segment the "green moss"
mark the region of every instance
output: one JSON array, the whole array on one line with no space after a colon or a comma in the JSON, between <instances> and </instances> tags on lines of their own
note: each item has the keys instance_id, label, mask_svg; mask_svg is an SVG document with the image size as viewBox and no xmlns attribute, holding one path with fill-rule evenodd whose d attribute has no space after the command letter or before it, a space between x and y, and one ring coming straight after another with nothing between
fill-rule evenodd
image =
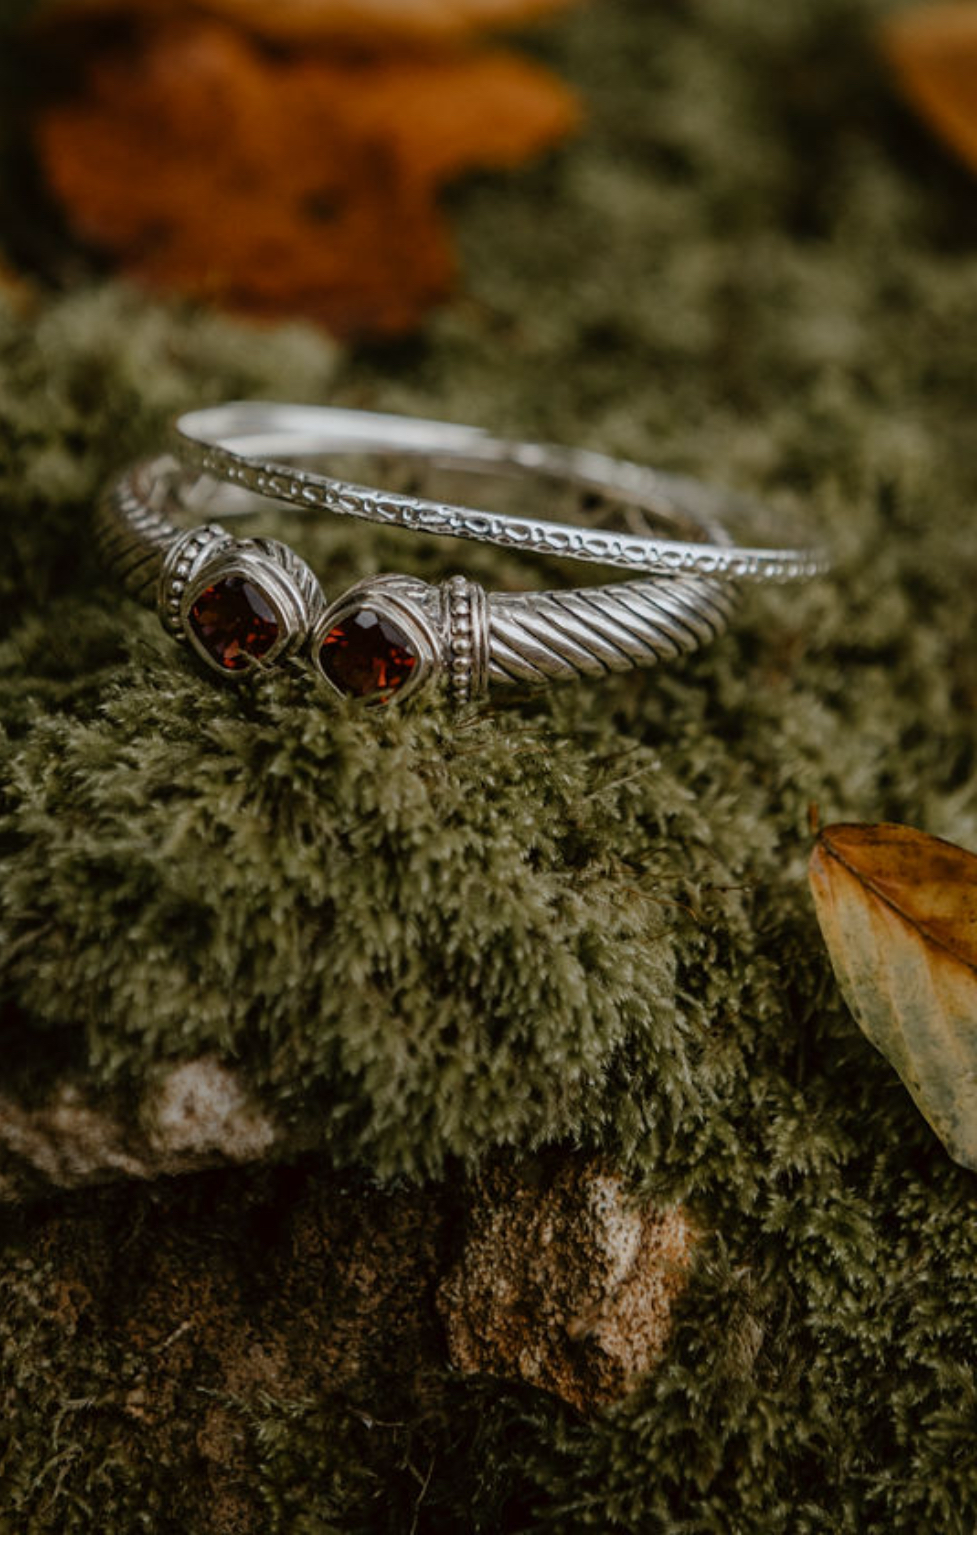
<instances>
[{"instance_id":1,"label":"green moss","mask_svg":"<svg viewBox=\"0 0 977 1548\"><path fill-rule=\"evenodd\" d=\"M328 1158L414 1179L475 1162L489 1147L555 1141L603 1149L649 1190L684 1197L714 1229L670 1359L639 1397L590 1427L537 1398L450 1383L419 1471L434 1467L421 1508L391 1449L357 1461L348 1418L329 1417L313 1395L253 1416L257 1474L239 1487L279 1530L533 1526L538 1530L973 1531L977 1518L972 1432L975 1359L973 1179L950 1165L893 1075L852 1026L831 981L804 883L811 802L825 819L901 820L976 845L973 356L977 263L971 183L895 104L873 58L865 24L885 6L824 0L774 9L760 0L704 0L685 8L606 0L549 29L537 45L588 98L590 120L579 141L544 165L454 195L467 292L413 344L337 355L307 331L259 332L153 305L112 286L47 297L36 319L3 313L0 388L0 663L0 932L3 996L16 1010L16 1057L37 1087L70 1067L94 1073L108 1101L120 1099L162 1061L217 1050L289 1114L316 1123ZM452 720L431 704L375 716L340 709L300 672L239 692L212 683L96 575L84 527L100 483L187 402L261 393L419 412L594 445L770 494L808 515L836 548L836 572L818 584L749 596L728 638L687 664ZM128 1488L116 1486L112 1424L99 1418L111 1337L82 1353L24 1338L56 1272L39 1261L30 1297L6 1301L7 1336L19 1347L11 1452L10 1528L126 1528L164 1517L162 1471L141 1452ZM438 547L340 528L300 542L328 571L437 564ZM66 1430L51 1424L56 1389L95 1403ZM506 585L512 561L484 552L479 574ZM64 1479L54 1514L38 1515L42 1479ZM11 1275L33 1248L15 1233L6 1251Z\"/></svg>"}]
</instances>

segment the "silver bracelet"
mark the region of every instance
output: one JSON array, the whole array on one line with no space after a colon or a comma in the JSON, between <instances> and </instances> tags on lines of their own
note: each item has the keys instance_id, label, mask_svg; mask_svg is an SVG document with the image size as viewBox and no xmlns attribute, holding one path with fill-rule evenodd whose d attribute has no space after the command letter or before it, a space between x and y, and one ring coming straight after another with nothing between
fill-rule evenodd
<instances>
[{"instance_id":1,"label":"silver bracelet","mask_svg":"<svg viewBox=\"0 0 977 1548\"><path fill-rule=\"evenodd\" d=\"M594 454L495 440L481 431L391 416L245 403L185 416L179 428L247 423L248 460L222 446L191 457L198 469L227 481L223 489L181 467L171 455L132 468L107 491L100 508L99 534L104 560L133 596L157 608L165 628L224 677L237 679L305 650L324 679L340 694L389 702L438 681L462 704L494 688L538 686L670 660L713 639L727 625L735 590L729 558L758 552L733 548L718 515L744 506L738 499L689 480L674 479ZM309 566L282 542L233 536L214 520L187 529L181 524L245 493L281 501L555 554L635 566L630 545L676 555L680 561L621 584L527 593L486 593L476 581L457 575L438 585L404 575L381 575L359 582L329 604ZM445 505L341 482L258 459L313 456L351 450L405 453L420 460L484 471L504 468L544 473L696 534L695 542L598 531ZM758 551L774 578L814 573L823 563L806 550ZM552 533L570 533L586 551L548 541ZM615 546L611 554L584 540L606 538ZM317 498L295 498L294 491L312 488Z\"/></svg>"},{"instance_id":2,"label":"silver bracelet","mask_svg":"<svg viewBox=\"0 0 977 1548\"><path fill-rule=\"evenodd\" d=\"M589 451L496 438L480 428L356 410L247 401L187 413L175 422L174 453L182 463L256 494L299 506L439 535L466 538L527 551L652 573L705 575L781 582L809 578L827 570L826 554L811 548L752 548L731 542L724 525L745 520L753 524L763 508L755 501L700 482ZM624 503L660 523L697 528L697 541L593 529L580 525L518 517L371 488L290 465L348 451L395 452L426 459L452 460L459 465L547 474Z\"/></svg>"}]
</instances>

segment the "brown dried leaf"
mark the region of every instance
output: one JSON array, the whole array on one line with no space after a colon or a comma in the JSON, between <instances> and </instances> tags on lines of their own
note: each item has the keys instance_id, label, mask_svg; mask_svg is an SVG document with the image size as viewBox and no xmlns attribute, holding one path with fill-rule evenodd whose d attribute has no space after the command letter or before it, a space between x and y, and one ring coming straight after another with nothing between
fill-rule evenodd
<instances>
[{"instance_id":1,"label":"brown dried leaf","mask_svg":"<svg viewBox=\"0 0 977 1548\"><path fill-rule=\"evenodd\" d=\"M977 169L977 4L972 0L953 0L949 3L930 4L898 13L887 19L882 28L882 44L906 97L926 121L972 168Z\"/></svg>"},{"instance_id":2,"label":"brown dried leaf","mask_svg":"<svg viewBox=\"0 0 977 1548\"><path fill-rule=\"evenodd\" d=\"M46 108L35 126L40 159L79 236L113 256L123 271L147 283L262 317L305 315L341 334L394 334L414 328L428 307L448 294L455 269L454 251L435 199L440 184L470 167L512 166L562 138L579 119L576 98L546 70L508 52L459 52L346 60L310 53L269 58L240 34L215 22L168 26L137 44L95 58L79 99Z\"/></svg>"},{"instance_id":3,"label":"brown dried leaf","mask_svg":"<svg viewBox=\"0 0 977 1548\"><path fill-rule=\"evenodd\" d=\"M129 18L135 15L156 20L205 14L230 21L259 36L287 42L324 41L386 46L391 41L441 42L458 40L489 28L522 23L566 7L570 0L271 0L153 0L49 0L40 13L43 21L118 15Z\"/></svg>"},{"instance_id":4,"label":"brown dried leaf","mask_svg":"<svg viewBox=\"0 0 977 1548\"><path fill-rule=\"evenodd\" d=\"M811 857L810 880L819 922L845 1000L863 1032L894 1066L922 1112L956 1161L977 1170L977 855L906 826L846 824L823 829Z\"/></svg>"}]
</instances>

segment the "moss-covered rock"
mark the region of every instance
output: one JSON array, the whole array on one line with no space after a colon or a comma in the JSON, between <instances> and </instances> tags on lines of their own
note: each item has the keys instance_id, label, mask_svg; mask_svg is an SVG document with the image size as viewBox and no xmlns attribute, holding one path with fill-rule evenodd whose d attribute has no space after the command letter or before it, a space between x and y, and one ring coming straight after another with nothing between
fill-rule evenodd
<instances>
[{"instance_id":1,"label":"moss-covered rock","mask_svg":"<svg viewBox=\"0 0 977 1548\"><path fill-rule=\"evenodd\" d=\"M825 0L775 9L759 0L706 0L681 8L608 0L549 28L538 44L589 100L590 124L576 144L541 168L459 191L454 211L466 250L466 292L415 344L338 356L307 330L260 333L159 306L112 286L80 285L1 316L0 938L8 1190L111 1173L108 1141L64 1160L64 1089L136 1146L144 1174L173 1159L159 1136L160 1091L196 1060L232 1073L270 1160L314 1146L321 1161L125 1187L7 1210L2 1267L6 1456L0 1517L11 1530L176 1529L189 1522L197 1398L163 1403L151 1434L126 1404L161 1348L182 1323L185 1286L217 1275L261 1347L290 1314L286 1298L249 1297L248 1274L272 1283L291 1248L255 1229L221 1268L223 1244L291 1176L298 1191L384 1180L383 1211L445 1180L467 1171L500 1146L522 1155L545 1144L603 1152L647 1195L684 1202L707 1234L666 1361L637 1396L591 1424L527 1389L435 1375L417 1385L397 1369L383 1409L330 1386L312 1361L289 1383L188 1363L173 1391L218 1390L227 1413L201 1440L229 1470L232 1519L262 1530L975 1530L973 1179L944 1156L899 1083L850 1022L830 976L805 886L809 817L904 821L976 844L972 520L977 472L971 401L977 250L971 185L894 103L872 60L870 0ZM234 394L317 399L434 415L606 448L805 507L838 556L831 578L789 591L750 594L727 638L679 666L452 719L433 705L369 715L338 707L301 672L240 691L215 684L97 574L85 526L101 481L182 406ZM368 529L301 533L284 517L277 528L323 566L350 571L458 565L458 552ZM148 1335L111 1317L113 1286L160 1229L159 1272L186 1255ZM510 557L479 550L470 565L501 586L525 576ZM323 1213L308 1228L326 1256L337 1226ZM197 1160L236 1158L224 1129Z\"/></svg>"}]
</instances>

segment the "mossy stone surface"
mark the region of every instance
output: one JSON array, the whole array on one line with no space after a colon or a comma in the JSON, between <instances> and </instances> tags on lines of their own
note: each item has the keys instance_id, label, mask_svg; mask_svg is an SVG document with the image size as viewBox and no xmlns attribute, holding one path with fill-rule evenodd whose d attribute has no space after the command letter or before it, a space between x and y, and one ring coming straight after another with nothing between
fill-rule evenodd
<instances>
[{"instance_id":1,"label":"mossy stone surface","mask_svg":"<svg viewBox=\"0 0 977 1548\"><path fill-rule=\"evenodd\" d=\"M148 1434L124 1402L136 1382L132 1340L111 1316L113 1280L165 1226L176 1286L227 1260L255 1343L273 1310L274 1232L227 1244L235 1209L332 1185L332 1166L415 1199L502 1148L522 1156L545 1144L603 1153L652 1196L684 1202L708 1234L668 1357L639 1395L592 1423L524 1387L448 1378L398 1385L374 1411L326 1391L311 1366L301 1382L186 1366L187 1393L216 1380L241 1436L234 1495L253 1530L973 1531L977 1526L973 1398L977 1357L975 1178L950 1163L893 1074L852 1024L834 985L805 884L812 803L824 820L902 821L977 847L973 376L977 267L973 185L897 104L873 52L869 0L701 0L681 6L605 0L548 27L533 45L585 94L590 121L576 142L538 168L460 188L451 202L465 252L465 291L414 343L343 355L303 328L260 333L85 280L25 311L0 301L0 946L5 1090L31 1111L67 1076L122 1113L160 1073L193 1058L218 1058L318 1156L304 1170L257 1169L97 1192L4 1210L0 1278L4 1356L0 1520L11 1530L180 1530L195 1474L194 1405ZM835 572L816 584L749 594L727 638L671 670L561 691L531 704L450 717L430 703L370 716L340 707L302 673L278 674L243 692L215 683L97 573L85 527L101 482L183 406L234 395L324 400L432 415L596 447L755 491L806 515L835 548ZM298 540L327 572L458 565L461 552L337 526ZM470 564L500 587L525 573L486 549ZM148 1359L181 1323L175 1311L143 1334Z\"/></svg>"}]
</instances>

